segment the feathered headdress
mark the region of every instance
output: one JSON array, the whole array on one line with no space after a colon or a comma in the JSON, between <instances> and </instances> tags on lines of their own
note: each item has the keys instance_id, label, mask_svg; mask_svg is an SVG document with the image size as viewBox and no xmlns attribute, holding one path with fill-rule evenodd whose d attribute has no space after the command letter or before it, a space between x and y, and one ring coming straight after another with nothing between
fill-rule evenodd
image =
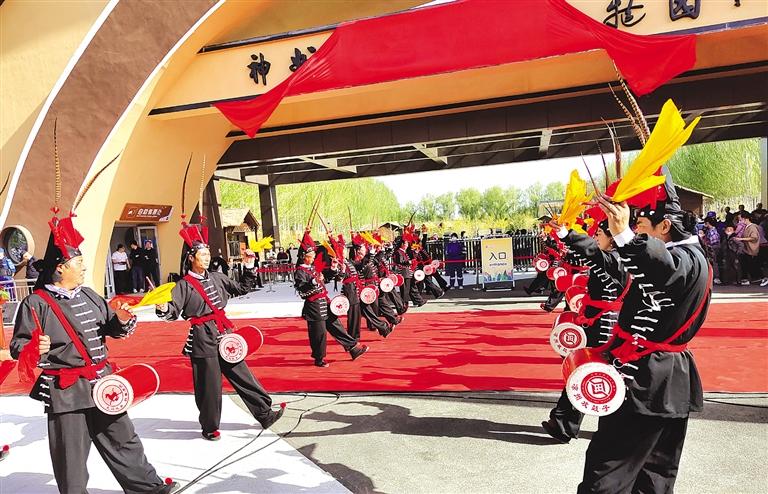
<instances>
[{"instance_id":1,"label":"feathered headdress","mask_svg":"<svg viewBox=\"0 0 768 494\"><path fill-rule=\"evenodd\" d=\"M62 192L62 172L57 143L57 120L55 120L53 133L54 149L55 181L54 204L51 210L53 215L48 224L51 232L43 259L36 262L34 266L41 274L37 279L36 288L52 282L52 276L56 266L64 263L73 258L81 255L79 248L84 239L78 230L74 227L73 219L76 215L75 211L84 198L86 194L99 176L118 159L119 154L98 171L85 185L78 194L68 215L63 218L59 218L61 196Z\"/></svg>"}]
</instances>

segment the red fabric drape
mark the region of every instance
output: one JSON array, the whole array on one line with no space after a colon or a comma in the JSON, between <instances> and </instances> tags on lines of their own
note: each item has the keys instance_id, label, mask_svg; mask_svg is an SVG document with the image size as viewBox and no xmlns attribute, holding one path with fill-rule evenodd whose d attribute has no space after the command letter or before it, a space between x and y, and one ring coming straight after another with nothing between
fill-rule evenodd
<instances>
[{"instance_id":1,"label":"red fabric drape","mask_svg":"<svg viewBox=\"0 0 768 494\"><path fill-rule=\"evenodd\" d=\"M388 16L341 24L315 54L287 79L264 94L249 100L218 103L214 105L235 125L253 137L284 97L308 93L504 64L599 49L606 50L634 92L640 95L648 93L675 76L693 67L695 60L695 36L640 36L619 31L592 19L562 0L465 0Z\"/></svg>"}]
</instances>

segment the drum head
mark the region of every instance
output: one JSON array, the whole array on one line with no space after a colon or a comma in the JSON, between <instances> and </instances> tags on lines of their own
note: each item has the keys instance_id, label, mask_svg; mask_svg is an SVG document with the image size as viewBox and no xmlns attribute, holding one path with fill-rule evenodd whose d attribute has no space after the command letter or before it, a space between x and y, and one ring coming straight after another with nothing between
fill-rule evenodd
<instances>
[{"instance_id":1,"label":"drum head","mask_svg":"<svg viewBox=\"0 0 768 494\"><path fill-rule=\"evenodd\" d=\"M626 386L620 373L611 365L601 362L589 362L576 367L567 379L566 389L569 400L576 410L588 415L601 416L609 415L619 409L625 398Z\"/></svg>"},{"instance_id":2,"label":"drum head","mask_svg":"<svg viewBox=\"0 0 768 494\"><path fill-rule=\"evenodd\" d=\"M330 310L334 315L339 316L347 314L350 305L349 301L346 296L342 295L338 295L330 300Z\"/></svg>"},{"instance_id":3,"label":"drum head","mask_svg":"<svg viewBox=\"0 0 768 494\"><path fill-rule=\"evenodd\" d=\"M565 297L568 304L572 311L576 312L581 313L585 295L586 291L584 287L576 286L572 286L565 291Z\"/></svg>"},{"instance_id":4,"label":"drum head","mask_svg":"<svg viewBox=\"0 0 768 494\"><path fill-rule=\"evenodd\" d=\"M425 272L422 270L416 270L413 276L416 281L423 281L425 278Z\"/></svg>"},{"instance_id":5,"label":"drum head","mask_svg":"<svg viewBox=\"0 0 768 494\"><path fill-rule=\"evenodd\" d=\"M127 411L133 402L134 397L133 388L129 382L124 378L116 374L112 374L100 379L96 382L92 392L92 396L97 408L104 413L110 415L116 415Z\"/></svg>"},{"instance_id":6,"label":"drum head","mask_svg":"<svg viewBox=\"0 0 768 494\"><path fill-rule=\"evenodd\" d=\"M431 263L431 267L432 265L434 269L438 269L440 267L441 261L437 260L433 260Z\"/></svg>"},{"instance_id":7,"label":"drum head","mask_svg":"<svg viewBox=\"0 0 768 494\"><path fill-rule=\"evenodd\" d=\"M550 267L550 263L548 259L541 257L537 257L534 262L534 266L537 272L546 272Z\"/></svg>"},{"instance_id":8,"label":"drum head","mask_svg":"<svg viewBox=\"0 0 768 494\"><path fill-rule=\"evenodd\" d=\"M553 280L556 280L555 281L559 278L563 276L567 276L569 274L567 269L561 266L559 266L553 269Z\"/></svg>"},{"instance_id":9,"label":"drum head","mask_svg":"<svg viewBox=\"0 0 768 494\"><path fill-rule=\"evenodd\" d=\"M560 356L565 357L573 351L586 347L586 334L582 327L570 322L555 324L550 334L550 345Z\"/></svg>"},{"instance_id":10,"label":"drum head","mask_svg":"<svg viewBox=\"0 0 768 494\"><path fill-rule=\"evenodd\" d=\"M229 363L237 363L242 361L248 355L248 345L243 337L236 333L230 333L222 336L219 342L219 353L222 359Z\"/></svg>"},{"instance_id":11,"label":"drum head","mask_svg":"<svg viewBox=\"0 0 768 494\"><path fill-rule=\"evenodd\" d=\"M367 286L361 290L360 294L360 298L363 303L367 304L371 304L375 302L377 298L375 288Z\"/></svg>"},{"instance_id":12,"label":"drum head","mask_svg":"<svg viewBox=\"0 0 768 494\"><path fill-rule=\"evenodd\" d=\"M389 278L383 278L382 280L381 278L379 285L380 287L383 292L388 293L392 291L394 287L394 282Z\"/></svg>"},{"instance_id":13,"label":"drum head","mask_svg":"<svg viewBox=\"0 0 768 494\"><path fill-rule=\"evenodd\" d=\"M435 270L434 266L430 264L431 265L425 265L423 269L425 275L433 275L435 271Z\"/></svg>"}]
</instances>

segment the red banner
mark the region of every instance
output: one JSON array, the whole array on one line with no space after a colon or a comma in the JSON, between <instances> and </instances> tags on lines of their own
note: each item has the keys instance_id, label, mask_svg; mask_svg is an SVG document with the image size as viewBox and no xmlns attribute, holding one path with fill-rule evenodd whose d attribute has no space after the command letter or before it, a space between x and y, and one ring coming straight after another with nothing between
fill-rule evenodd
<instances>
[{"instance_id":1,"label":"red banner","mask_svg":"<svg viewBox=\"0 0 768 494\"><path fill-rule=\"evenodd\" d=\"M392 15L341 24L315 54L287 79L266 93L250 100L218 103L214 105L235 125L253 137L284 97L342 88L366 85L488 66L492 66L600 49L608 53L633 91L639 95L648 93L677 75L693 67L695 60L695 36L642 36L622 32L594 20L562 0L464 0Z\"/></svg>"}]
</instances>

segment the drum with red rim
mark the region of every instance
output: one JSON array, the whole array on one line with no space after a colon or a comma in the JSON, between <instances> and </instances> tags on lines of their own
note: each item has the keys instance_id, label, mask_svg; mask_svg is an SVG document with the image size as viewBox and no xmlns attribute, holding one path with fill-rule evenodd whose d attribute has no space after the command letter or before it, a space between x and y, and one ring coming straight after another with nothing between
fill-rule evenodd
<instances>
[{"instance_id":1,"label":"drum with red rim","mask_svg":"<svg viewBox=\"0 0 768 494\"><path fill-rule=\"evenodd\" d=\"M573 285L565 291L565 298L569 307L575 312L581 312L584 300L587 293L587 289L582 286Z\"/></svg>"},{"instance_id":2,"label":"drum with red rim","mask_svg":"<svg viewBox=\"0 0 768 494\"><path fill-rule=\"evenodd\" d=\"M573 275L572 280L572 284L576 286L587 287L589 279L589 275L587 274L582 273L578 273Z\"/></svg>"},{"instance_id":3,"label":"drum with red rim","mask_svg":"<svg viewBox=\"0 0 768 494\"><path fill-rule=\"evenodd\" d=\"M404 277L400 274L398 274L396 275L397 279L396 286L402 286L404 283Z\"/></svg>"},{"instance_id":4,"label":"drum with red rim","mask_svg":"<svg viewBox=\"0 0 768 494\"><path fill-rule=\"evenodd\" d=\"M554 268L552 274L553 272L553 279L555 282L558 278L568 276L570 272L566 268L562 266L557 266L559 267Z\"/></svg>"},{"instance_id":5,"label":"drum with red rim","mask_svg":"<svg viewBox=\"0 0 768 494\"><path fill-rule=\"evenodd\" d=\"M132 364L98 380L94 386L92 393L93 400L97 408L104 413L110 415L115 415L125 412L130 408L147 399L156 393L159 388L159 376L153 367L145 364Z\"/></svg>"},{"instance_id":6,"label":"drum with red rim","mask_svg":"<svg viewBox=\"0 0 768 494\"><path fill-rule=\"evenodd\" d=\"M554 280L554 273L555 267L551 267L546 271L546 275L549 280Z\"/></svg>"},{"instance_id":7,"label":"drum with red rim","mask_svg":"<svg viewBox=\"0 0 768 494\"><path fill-rule=\"evenodd\" d=\"M441 265L441 261L437 260L433 260L431 263L431 265L435 270L439 269Z\"/></svg>"},{"instance_id":8,"label":"drum with red rim","mask_svg":"<svg viewBox=\"0 0 768 494\"><path fill-rule=\"evenodd\" d=\"M387 277L386 278L382 278L379 283L380 288L383 292L388 293L392 291L395 285L394 281L391 278Z\"/></svg>"},{"instance_id":9,"label":"drum with red rim","mask_svg":"<svg viewBox=\"0 0 768 494\"><path fill-rule=\"evenodd\" d=\"M257 328L250 325L240 327L237 331L223 335L219 341L219 353L223 360L230 363L237 363L243 360L250 354L256 351L263 345L264 339L262 332Z\"/></svg>"},{"instance_id":10,"label":"drum with red rim","mask_svg":"<svg viewBox=\"0 0 768 494\"><path fill-rule=\"evenodd\" d=\"M414 271L413 278L418 282L422 281L426 278L424 277L426 276L424 271L420 269L418 269Z\"/></svg>"},{"instance_id":11,"label":"drum with red rim","mask_svg":"<svg viewBox=\"0 0 768 494\"><path fill-rule=\"evenodd\" d=\"M398 275L393 273L391 274L390 274L386 277L393 281L394 286L399 286L397 285L398 281Z\"/></svg>"},{"instance_id":12,"label":"drum with red rim","mask_svg":"<svg viewBox=\"0 0 768 494\"><path fill-rule=\"evenodd\" d=\"M435 267L433 265L429 264L423 267L423 272L424 270L425 275L433 275L435 271Z\"/></svg>"},{"instance_id":13,"label":"drum with red rim","mask_svg":"<svg viewBox=\"0 0 768 494\"><path fill-rule=\"evenodd\" d=\"M349 309L350 304L348 298L343 295L337 295L331 299L329 304L331 312L335 315L338 316L346 315Z\"/></svg>"},{"instance_id":14,"label":"drum with red rim","mask_svg":"<svg viewBox=\"0 0 768 494\"><path fill-rule=\"evenodd\" d=\"M578 313L567 311L559 314L554 323L553 328L550 334L550 345L559 355L564 357L574 351L585 347L587 338L584 329L575 322Z\"/></svg>"},{"instance_id":15,"label":"drum with red rim","mask_svg":"<svg viewBox=\"0 0 768 494\"><path fill-rule=\"evenodd\" d=\"M620 408L624 400L626 392L626 386L620 373L607 360L604 354L589 348L583 348L572 352L567 356L562 365L563 373L566 383L566 390L569 400L576 410L588 415L603 416L613 413Z\"/></svg>"},{"instance_id":16,"label":"drum with red rim","mask_svg":"<svg viewBox=\"0 0 768 494\"><path fill-rule=\"evenodd\" d=\"M376 290L374 286L365 286L360 292L360 300L364 303L369 305L373 303L377 300L377 295Z\"/></svg>"},{"instance_id":17,"label":"drum with red rim","mask_svg":"<svg viewBox=\"0 0 768 494\"><path fill-rule=\"evenodd\" d=\"M545 272L549 270L550 266L550 261L548 257L543 254L538 254L534 259L534 266L537 272Z\"/></svg>"}]
</instances>

